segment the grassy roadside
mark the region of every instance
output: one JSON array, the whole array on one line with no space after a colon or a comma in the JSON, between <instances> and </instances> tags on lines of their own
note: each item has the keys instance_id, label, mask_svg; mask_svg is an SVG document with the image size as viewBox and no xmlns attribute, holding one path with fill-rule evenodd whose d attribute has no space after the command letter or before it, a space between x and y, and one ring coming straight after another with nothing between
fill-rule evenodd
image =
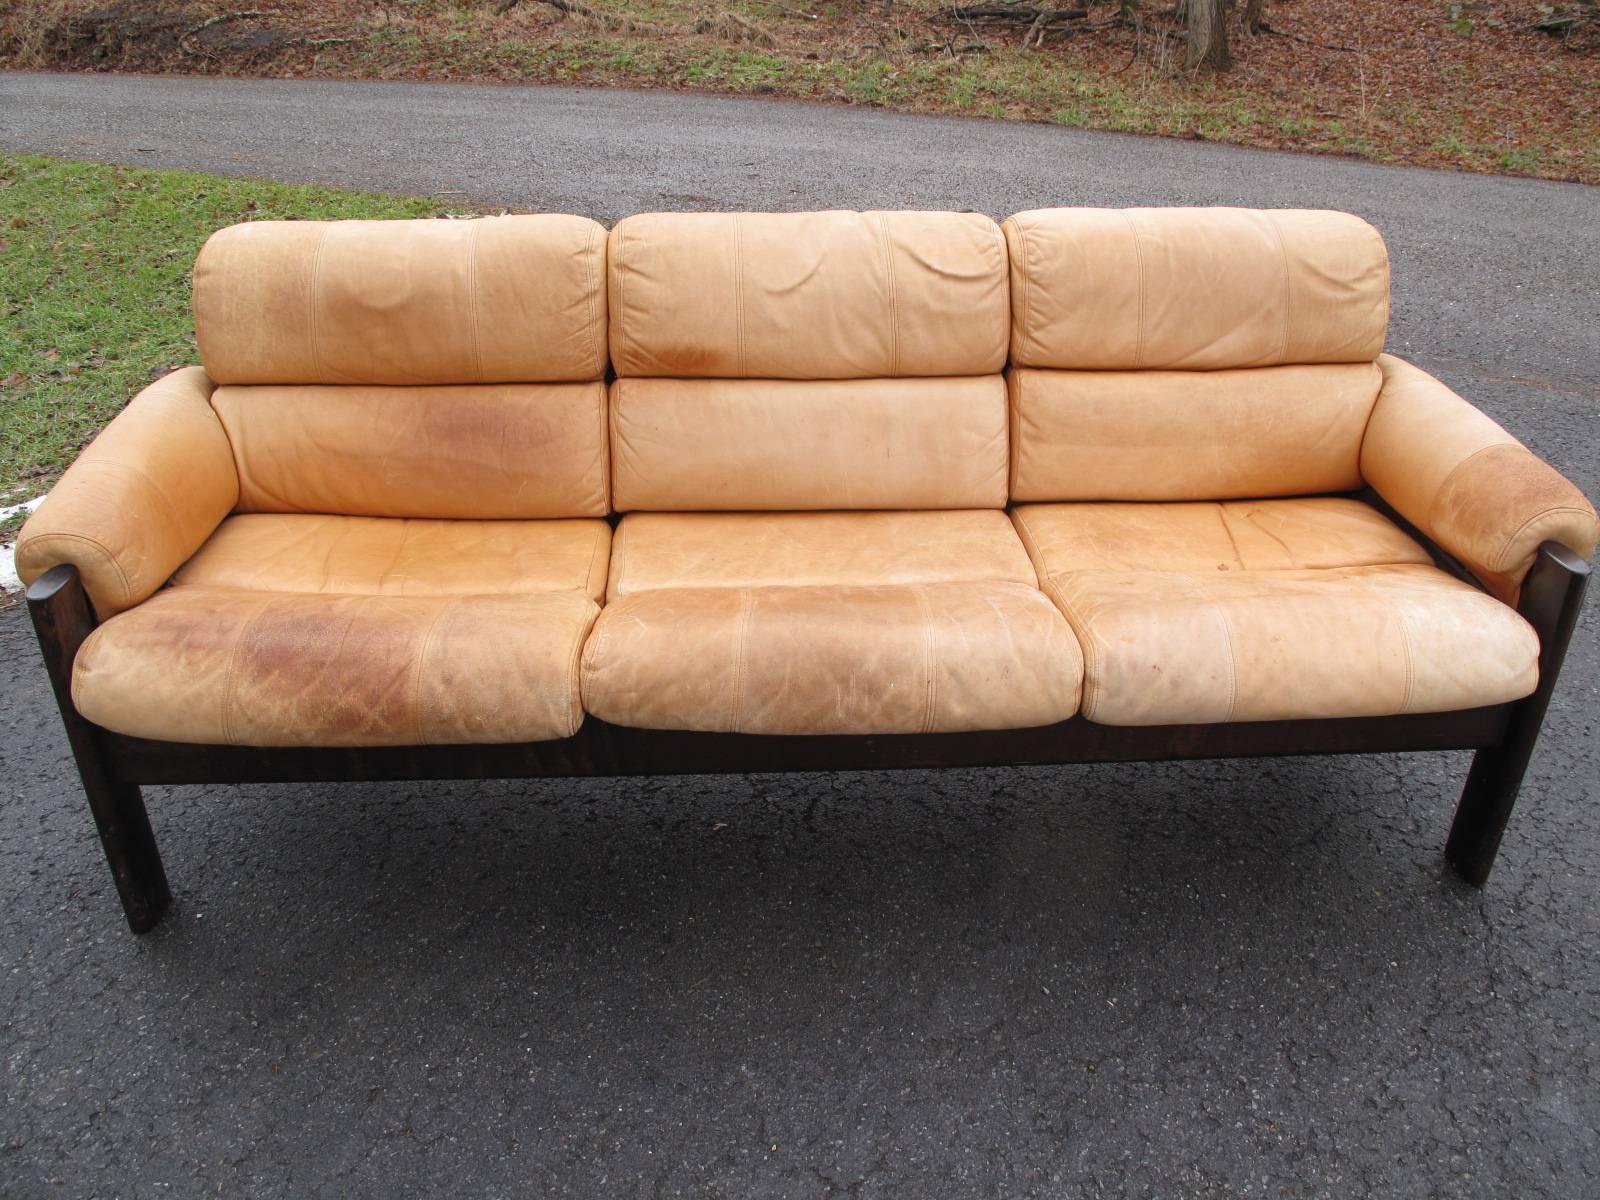
<instances>
[{"instance_id":1,"label":"grassy roadside","mask_svg":"<svg viewBox=\"0 0 1600 1200\"><path fill-rule=\"evenodd\" d=\"M1075 17L1031 35L1028 22L953 14L951 0L521 0L507 8L506 0L263 0L246 8L228 0L10 0L0 0L0 67L281 77L477 81L638 87L782 96L927 113L950 113L1356 156L1381 161L1600 183L1600 23L1557 38L1534 28L1561 0L1400 0L1352 5L1346 0L1265 0L1266 26L1248 35L1236 3L1229 21L1236 62L1227 74L1197 75L1183 68L1183 23L1167 0L1084 0L1082 6L1036 5ZM1012 0L978 6L1004 16Z\"/></svg>"},{"instance_id":2,"label":"grassy roadside","mask_svg":"<svg viewBox=\"0 0 1600 1200\"><path fill-rule=\"evenodd\" d=\"M0 154L0 327L8 335L0 339L0 509L44 492L84 444L144 385L174 367L195 361L189 301L191 267L200 245L215 228L248 219L431 216L445 210L439 201L238 180L188 173L124 168ZM0 521L0 541L10 541L21 517Z\"/></svg>"}]
</instances>

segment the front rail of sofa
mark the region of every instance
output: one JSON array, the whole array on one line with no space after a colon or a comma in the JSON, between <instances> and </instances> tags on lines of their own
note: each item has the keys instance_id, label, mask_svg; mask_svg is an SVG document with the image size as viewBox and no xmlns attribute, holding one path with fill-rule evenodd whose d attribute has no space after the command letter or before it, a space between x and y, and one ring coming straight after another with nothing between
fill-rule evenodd
<instances>
[{"instance_id":1,"label":"front rail of sofa","mask_svg":"<svg viewBox=\"0 0 1600 1200\"><path fill-rule=\"evenodd\" d=\"M784 736L646 730L615 726L589 717L574 736L556 741L503 745L445 745L351 748L222 746L159 742L116 734L82 718L70 699L73 661L96 621L75 566L52 567L27 590L28 602L64 725L130 927L142 933L157 924L171 897L139 788L144 784L502 778L786 772L1057 764L1471 749L1477 751L1446 845L1445 858L1467 881L1480 886L1487 880L1528 765L1578 617L1590 572L1589 564L1564 545L1543 543L1521 591L1518 610L1539 634L1539 687L1519 702L1460 711L1373 717L1137 727L1098 725L1079 717L1055 725L1026 729L942 734ZM1454 563L1424 539L1447 570Z\"/></svg>"}]
</instances>

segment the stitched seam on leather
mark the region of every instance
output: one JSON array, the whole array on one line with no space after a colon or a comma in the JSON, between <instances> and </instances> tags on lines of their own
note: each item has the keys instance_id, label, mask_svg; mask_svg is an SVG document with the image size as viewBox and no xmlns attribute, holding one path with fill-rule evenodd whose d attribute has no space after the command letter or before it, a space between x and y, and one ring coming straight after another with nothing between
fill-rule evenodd
<instances>
[{"instance_id":1,"label":"stitched seam on leather","mask_svg":"<svg viewBox=\"0 0 1600 1200\"><path fill-rule=\"evenodd\" d=\"M599 424L599 448L601 483L600 511L597 515L603 517L611 511L611 470L609 408L607 386L603 380L593 385L599 391L599 401L597 405L597 413Z\"/></svg>"},{"instance_id":2,"label":"stitched seam on leather","mask_svg":"<svg viewBox=\"0 0 1600 1200\"><path fill-rule=\"evenodd\" d=\"M590 561L585 573L583 588L584 594L593 599L592 585L594 568L602 541L597 528L594 532Z\"/></svg>"},{"instance_id":3,"label":"stitched seam on leather","mask_svg":"<svg viewBox=\"0 0 1600 1200\"><path fill-rule=\"evenodd\" d=\"M1364 483L1368 483L1365 461L1369 436L1371 432L1371 424L1376 415L1377 408L1383 397L1386 381L1381 365L1375 360L1369 364L1371 369L1377 373L1378 385L1374 393L1364 421L1360 438L1357 444L1357 475Z\"/></svg>"},{"instance_id":4,"label":"stitched seam on leather","mask_svg":"<svg viewBox=\"0 0 1600 1200\"><path fill-rule=\"evenodd\" d=\"M429 745L428 734L423 717L422 696L422 680L427 658L438 629L447 614L461 603L461 598L454 598L442 605L426 630L416 661L411 688L414 720L419 745Z\"/></svg>"},{"instance_id":5,"label":"stitched seam on leather","mask_svg":"<svg viewBox=\"0 0 1600 1200\"><path fill-rule=\"evenodd\" d=\"M935 674L937 651L932 615L922 586L913 586L911 590L917 606L923 629L922 640L923 661L925 676L923 717L920 724L922 732L927 733L933 730L937 699L937 688Z\"/></svg>"},{"instance_id":6,"label":"stitched seam on leather","mask_svg":"<svg viewBox=\"0 0 1600 1200\"><path fill-rule=\"evenodd\" d=\"M1447 474L1436 489L1428 505L1426 529L1432 534L1437 528L1438 508L1455 477L1477 458L1491 451L1504 446L1521 444L1513 440L1494 443L1480 448L1459 461Z\"/></svg>"},{"instance_id":7,"label":"stitched seam on leather","mask_svg":"<svg viewBox=\"0 0 1600 1200\"><path fill-rule=\"evenodd\" d=\"M479 318L478 281L479 272L478 253L478 238L482 225L482 220L469 222L467 253L467 280L469 320L472 338L472 351L474 370L479 381L484 379L483 359Z\"/></svg>"},{"instance_id":8,"label":"stitched seam on leather","mask_svg":"<svg viewBox=\"0 0 1600 1200\"><path fill-rule=\"evenodd\" d=\"M597 616L595 624L599 629L592 637L586 638L581 659L587 672L591 673L596 669L596 665L603 661L605 647L609 640L611 622L601 624ZM603 610L600 615L604 615Z\"/></svg>"},{"instance_id":9,"label":"stitched seam on leather","mask_svg":"<svg viewBox=\"0 0 1600 1200\"><path fill-rule=\"evenodd\" d=\"M625 273L623 269L624 248L626 235L625 222L621 222L615 227L616 241L615 251L608 266L614 280L617 303L616 322L618 333L616 340L620 374L620 361L622 357L624 336L627 330L625 292Z\"/></svg>"},{"instance_id":10,"label":"stitched seam on leather","mask_svg":"<svg viewBox=\"0 0 1600 1200\"><path fill-rule=\"evenodd\" d=\"M319 325L317 314L317 299L325 245L332 228L331 223L324 223L314 252L311 271L307 289L308 326L311 340L312 361L318 374L331 375L322 358Z\"/></svg>"},{"instance_id":11,"label":"stitched seam on leather","mask_svg":"<svg viewBox=\"0 0 1600 1200\"><path fill-rule=\"evenodd\" d=\"M255 611L246 621L230 653L224 681L220 718L224 743L230 745L236 745L230 713L232 708L238 660L254 627L270 608L281 601L284 597L268 597L263 599Z\"/></svg>"},{"instance_id":12,"label":"stitched seam on leather","mask_svg":"<svg viewBox=\"0 0 1600 1200\"><path fill-rule=\"evenodd\" d=\"M730 706L729 727L732 732L741 732L743 705L743 679L747 631L753 606L753 589L740 589L741 606L734 648L734 675Z\"/></svg>"},{"instance_id":13,"label":"stitched seam on leather","mask_svg":"<svg viewBox=\"0 0 1600 1200\"><path fill-rule=\"evenodd\" d=\"M1034 586L1043 586L1043 581L1048 578L1041 573L1042 555L1039 551L1037 542L1022 510L1015 508L1010 513L1029 560L1030 566L1034 572Z\"/></svg>"},{"instance_id":14,"label":"stitched seam on leather","mask_svg":"<svg viewBox=\"0 0 1600 1200\"><path fill-rule=\"evenodd\" d=\"M888 311L890 326L890 352L889 375L893 377L899 375L899 352L897 283L894 267L892 250L887 227L887 214L881 213L877 217L878 237L884 261L888 294Z\"/></svg>"},{"instance_id":15,"label":"stitched seam on leather","mask_svg":"<svg viewBox=\"0 0 1600 1200\"><path fill-rule=\"evenodd\" d=\"M622 406L626 381L619 377L607 390L607 450L609 457L608 477L610 481L609 505L613 510L617 510L617 464L621 461L620 444L621 437L619 416Z\"/></svg>"},{"instance_id":16,"label":"stitched seam on leather","mask_svg":"<svg viewBox=\"0 0 1600 1200\"><path fill-rule=\"evenodd\" d=\"M585 275L588 294L586 305L588 316L587 324L591 356L597 376L603 382L605 373L604 352L596 333L598 324L597 303L600 291L594 259L595 240L597 235L603 235L604 231L597 226L591 226L585 249L586 270ZM604 245L602 240L602 257Z\"/></svg>"},{"instance_id":17,"label":"stitched seam on leather","mask_svg":"<svg viewBox=\"0 0 1600 1200\"><path fill-rule=\"evenodd\" d=\"M743 257L742 244L742 224L739 214L733 214L734 246L734 283L736 318L736 367L738 375L743 378L746 374L745 357L745 311Z\"/></svg>"},{"instance_id":18,"label":"stitched seam on leather","mask_svg":"<svg viewBox=\"0 0 1600 1200\"><path fill-rule=\"evenodd\" d=\"M102 460L93 464L99 467L124 471L141 479L167 509L175 525L181 526L183 522L182 512L166 493L159 483L144 469L134 465L112 460Z\"/></svg>"},{"instance_id":19,"label":"stitched seam on leather","mask_svg":"<svg viewBox=\"0 0 1600 1200\"><path fill-rule=\"evenodd\" d=\"M1589 516L1589 510L1575 506L1552 506L1542 510L1526 520L1509 535L1489 566L1491 570L1503 573L1509 570L1514 564L1508 561L1511 549L1527 529L1548 517L1558 515Z\"/></svg>"},{"instance_id":20,"label":"stitched seam on leather","mask_svg":"<svg viewBox=\"0 0 1600 1200\"><path fill-rule=\"evenodd\" d=\"M1231 627L1225 608L1218 602L1202 578L1197 576L1190 576L1197 588L1211 605L1221 625L1228 658L1228 692L1229 700L1223 722L1232 721L1236 710L1238 694L1237 685L1237 665Z\"/></svg>"},{"instance_id":21,"label":"stitched seam on leather","mask_svg":"<svg viewBox=\"0 0 1600 1200\"><path fill-rule=\"evenodd\" d=\"M1137 226L1132 217L1130 210L1124 210L1124 217L1131 233L1136 260L1136 338L1133 364L1135 368L1143 366L1145 290L1145 269L1141 243Z\"/></svg>"},{"instance_id":22,"label":"stitched seam on leather","mask_svg":"<svg viewBox=\"0 0 1600 1200\"><path fill-rule=\"evenodd\" d=\"M1396 618L1400 630L1401 646L1405 662L1405 685L1400 712L1405 713L1412 711L1415 677L1414 653L1408 626L1398 606L1391 602L1390 607Z\"/></svg>"},{"instance_id":23,"label":"stitched seam on leather","mask_svg":"<svg viewBox=\"0 0 1600 1200\"><path fill-rule=\"evenodd\" d=\"M1017 230L1021 256L1023 284L1022 293L1022 330L1024 343L1032 339L1031 323L1031 274L1028 249L1028 234L1013 217L1007 223Z\"/></svg>"},{"instance_id":24,"label":"stitched seam on leather","mask_svg":"<svg viewBox=\"0 0 1600 1200\"><path fill-rule=\"evenodd\" d=\"M1086 720L1092 720L1099 707L1100 689L1096 668L1098 664L1097 637L1058 583L1057 576L1051 574L1043 585L1044 593L1054 601L1067 620L1072 631L1080 646L1084 661L1084 674L1080 695L1080 710Z\"/></svg>"},{"instance_id":25,"label":"stitched seam on leather","mask_svg":"<svg viewBox=\"0 0 1600 1200\"><path fill-rule=\"evenodd\" d=\"M622 587L624 582L628 536L627 522L623 521L618 527L612 543L612 560L608 567L614 566L614 572L608 569L608 585L606 595L607 602L623 596ZM610 585L610 578L613 572L616 580L616 588L614 592Z\"/></svg>"},{"instance_id":26,"label":"stitched seam on leather","mask_svg":"<svg viewBox=\"0 0 1600 1200\"><path fill-rule=\"evenodd\" d=\"M1289 259L1281 228L1274 214L1269 211L1264 214L1267 223L1274 233L1279 248L1282 273L1283 291L1281 301L1282 321L1279 362L1287 362L1289 344L1291 277Z\"/></svg>"},{"instance_id":27,"label":"stitched seam on leather","mask_svg":"<svg viewBox=\"0 0 1600 1200\"><path fill-rule=\"evenodd\" d=\"M83 543L98 551L107 561L114 570L122 590L122 601L120 608L128 608L134 604L132 587L125 570L110 549L92 536L66 531L48 531L19 542L16 548L19 552L42 544L47 545L56 540L65 540Z\"/></svg>"},{"instance_id":28,"label":"stitched seam on leather","mask_svg":"<svg viewBox=\"0 0 1600 1200\"><path fill-rule=\"evenodd\" d=\"M576 636L568 664L569 690L567 694L572 699L569 708L569 717L564 736L573 736L581 726L584 715L582 692L582 667L583 655L589 634L598 619L600 609L591 599L590 606L593 611Z\"/></svg>"},{"instance_id":29,"label":"stitched seam on leather","mask_svg":"<svg viewBox=\"0 0 1600 1200\"><path fill-rule=\"evenodd\" d=\"M1022 401L1023 376L1013 367L1008 367L1003 377L1006 382L1007 399L1006 410L1008 436L1007 503L1015 493L1020 472L1019 467L1021 454L1020 435L1020 409ZM1012 380L1016 383L1013 389Z\"/></svg>"}]
</instances>

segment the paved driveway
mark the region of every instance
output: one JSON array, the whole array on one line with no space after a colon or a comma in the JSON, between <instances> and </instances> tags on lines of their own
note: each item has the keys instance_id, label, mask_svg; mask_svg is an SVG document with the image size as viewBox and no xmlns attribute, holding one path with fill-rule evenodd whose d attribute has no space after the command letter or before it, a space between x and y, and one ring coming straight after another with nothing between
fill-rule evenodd
<instances>
[{"instance_id":1,"label":"paved driveway","mask_svg":"<svg viewBox=\"0 0 1600 1200\"><path fill-rule=\"evenodd\" d=\"M1480 894L1442 877L1438 853L1467 761L1458 755L923 773L578 782L149 789L178 904L164 928L143 940L125 934L21 610L0 611L0 1195L352 1196L1589 1196L1600 1167L1600 654L1590 605L1494 881ZM614 217L648 208L967 207L998 214L1050 203L1324 205L1362 212L1388 237L1397 271L1391 347L1442 373L1585 487L1600 495L1600 190L1042 128L642 92L0 75L0 149L374 187Z\"/></svg>"}]
</instances>

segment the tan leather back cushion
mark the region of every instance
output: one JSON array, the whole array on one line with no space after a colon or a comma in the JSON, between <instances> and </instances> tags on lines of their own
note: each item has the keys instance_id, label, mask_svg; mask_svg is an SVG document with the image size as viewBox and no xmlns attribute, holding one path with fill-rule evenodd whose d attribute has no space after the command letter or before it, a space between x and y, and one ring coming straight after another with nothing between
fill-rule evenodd
<instances>
[{"instance_id":1,"label":"tan leather back cushion","mask_svg":"<svg viewBox=\"0 0 1600 1200\"><path fill-rule=\"evenodd\" d=\"M218 388L210 400L226 431L239 472L239 512L304 512L371 517L430 517L467 519L604 516L609 510L605 383L492 384L433 388L278 386Z\"/></svg>"},{"instance_id":2,"label":"tan leather back cushion","mask_svg":"<svg viewBox=\"0 0 1600 1200\"><path fill-rule=\"evenodd\" d=\"M781 214L646 214L622 219L610 233L610 313L612 354L619 376L815 379L974 375L1001 371L1007 352L1009 310L1005 242L997 226L987 216L944 212L826 212Z\"/></svg>"},{"instance_id":3,"label":"tan leather back cushion","mask_svg":"<svg viewBox=\"0 0 1600 1200\"><path fill-rule=\"evenodd\" d=\"M613 503L618 511L893 509L1000 508L1007 502L1007 399L1002 376L824 381L618 379L611 392Z\"/></svg>"},{"instance_id":4,"label":"tan leather back cushion","mask_svg":"<svg viewBox=\"0 0 1600 1200\"><path fill-rule=\"evenodd\" d=\"M1381 373L1374 363L1293 366L1215 371L1067 371L1012 368L1008 373L1011 406L1012 498L1021 501L1078 500L1178 501L1268 497L1350 490L1362 487L1360 460L1364 432L1380 389Z\"/></svg>"},{"instance_id":5,"label":"tan leather back cushion","mask_svg":"<svg viewBox=\"0 0 1600 1200\"><path fill-rule=\"evenodd\" d=\"M1012 274L1012 362L1023 367L1115 370L1149 368L1210 369L1304 363L1373 362L1383 347L1389 307L1389 266L1382 238L1368 223L1350 214L1322 211L1184 208L1114 210L1063 208L1020 213L1004 222Z\"/></svg>"},{"instance_id":6,"label":"tan leather back cushion","mask_svg":"<svg viewBox=\"0 0 1600 1200\"><path fill-rule=\"evenodd\" d=\"M463 220L296 222L252 222L220 230L205 244L195 266L193 300L196 333L203 366L218 384L369 384L412 385L599 380L606 369L605 230L592 220L574 216L536 215Z\"/></svg>"}]
</instances>

